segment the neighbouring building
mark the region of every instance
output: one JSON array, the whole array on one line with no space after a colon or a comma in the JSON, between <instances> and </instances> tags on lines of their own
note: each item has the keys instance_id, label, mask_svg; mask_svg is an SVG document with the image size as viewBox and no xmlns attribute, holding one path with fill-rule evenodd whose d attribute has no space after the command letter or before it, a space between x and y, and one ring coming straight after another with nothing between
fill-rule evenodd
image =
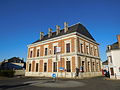
<instances>
[{"instance_id":1,"label":"neighbouring building","mask_svg":"<svg viewBox=\"0 0 120 90\"><path fill-rule=\"evenodd\" d=\"M107 60L103 62L102 63L102 69L108 71L109 71L108 66L108 60Z\"/></svg>"},{"instance_id":2,"label":"neighbouring building","mask_svg":"<svg viewBox=\"0 0 120 90\"><path fill-rule=\"evenodd\" d=\"M12 58L5 60L1 62L1 69L4 70L18 70L25 69L26 64L23 59L21 59L18 57L12 57Z\"/></svg>"},{"instance_id":3,"label":"neighbouring building","mask_svg":"<svg viewBox=\"0 0 120 90\"><path fill-rule=\"evenodd\" d=\"M101 63L99 53L99 45L88 31L83 25L79 23L68 27L68 25L65 21L64 25L64 29L60 29L60 26L56 25L56 30L54 33L50 27L48 30L49 31L47 35L46 34L45 36L43 32L40 32L40 36L39 40L36 41L29 45L28 46L28 54L26 62L26 71L25 75L28 76L34 76L47 77L51 77L53 73L57 75L57 77L61 77L72 78L76 76L76 71L80 71L85 75L92 75L90 76L95 75L93 76L101 75ZM79 75L81 75L80 73Z\"/></svg>"},{"instance_id":4,"label":"neighbouring building","mask_svg":"<svg viewBox=\"0 0 120 90\"><path fill-rule=\"evenodd\" d=\"M120 79L120 35L117 36L118 40L117 42L112 44L113 45L108 45L107 48L107 52L106 50L108 61L108 65L110 74L110 78L113 79Z\"/></svg>"}]
</instances>

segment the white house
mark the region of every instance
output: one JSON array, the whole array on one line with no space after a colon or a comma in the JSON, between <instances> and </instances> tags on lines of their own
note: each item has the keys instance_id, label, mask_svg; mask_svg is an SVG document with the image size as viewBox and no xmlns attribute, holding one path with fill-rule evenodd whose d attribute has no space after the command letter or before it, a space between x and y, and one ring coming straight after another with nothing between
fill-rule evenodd
<instances>
[{"instance_id":1,"label":"white house","mask_svg":"<svg viewBox=\"0 0 120 90\"><path fill-rule=\"evenodd\" d=\"M110 74L110 78L113 79L120 79L120 35L118 35L117 38L118 38L118 42L111 44L113 45L108 45L106 53L107 53L108 63L109 70Z\"/></svg>"}]
</instances>

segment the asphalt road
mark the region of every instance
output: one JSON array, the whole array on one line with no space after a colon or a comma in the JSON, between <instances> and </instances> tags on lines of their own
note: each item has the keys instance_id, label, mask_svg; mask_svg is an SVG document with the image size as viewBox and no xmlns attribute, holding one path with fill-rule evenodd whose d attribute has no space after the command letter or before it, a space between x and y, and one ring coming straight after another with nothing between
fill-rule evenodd
<instances>
[{"instance_id":1,"label":"asphalt road","mask_svg":"<svg viewBox=\"0 0 120 90\"><path fill-rule=\"evenodd\" d=\"M0 80L0 90L49 90L47 89L52 90L67 90L65 89L74 90L72 89L77 90L120 90L120 80L105 80L104 77L95 77L97 78L93 78L78 80L69 80L67 79L57 80L64 83L66 81L74 81L86 84L82 86L72 87L64 87L66 88L62 87L58 88L54 87L50 88L52 87L46 87L31 85L31 80L32 82L41 81L39 82L44 81L49 81L52 79L48 79L32 78L12 78ZM25 83L25 82L29 82L30 83ZM54 83L56 83L55 81ZM74 82L73 84L75 84Z\"/></svg>"}]
</instances>

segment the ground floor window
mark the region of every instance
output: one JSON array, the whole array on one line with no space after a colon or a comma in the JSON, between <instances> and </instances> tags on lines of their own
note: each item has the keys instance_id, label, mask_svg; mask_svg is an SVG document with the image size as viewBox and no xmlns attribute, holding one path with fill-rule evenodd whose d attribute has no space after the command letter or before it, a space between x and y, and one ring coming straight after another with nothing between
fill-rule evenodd
<instances>
[{"instance_id":1,"label":"ground floor window","mask_svg":"<svg viewBox=\"0 0 120 90\"><path fill-rule=\"evenodd\" d=\"M44 72L47 72L47 63L44 63Z\"/></svg>"},{"instance_id":2,"label":"ground floor window","mask_svg":"<svg viewBox=\"0 0 120 90\"><path fill-rule=\"evenodd\" d=\"M31 70L31 64L29 64L29 73Z\"/></svg>"},{"instance_id":3,"label":"ground floor window","mask_svg":"<svg viewBox=\"0 0 120 90\"><path fill-rule=\"evenodd\" d=\"M82 72L84 72L84 66L85 68L84 63L86 62L82 61Z\"/></svg>"},{"instance_id":4,"label":"ground floor window","mask_svg":"<svg viewBox=\"0 0 120 90\"><path fill-rule=\"evenodd\" d=\"M71 72L71 66L70 61L66 61L66 70L67 72Z\"/></svg>"},{"instance_id":5,"label":"ground floor window","mask_svg":"<svg viewBox=\"0 0 120 90\"><path fill-rule=\"evenodd\" d=\"M38 72L38 63L36 63L36 72Z\"/></svg>"},{"instance_id":6,"label":"ground floor window","mask_svg":"<svg viewBox=\"0 0 120 90\"><path fill-rule=\"evenodd\" d=\"M90 62L88 62L88 67L87 68L89 73L90 71Z\"/></svg>"},{"instance_id":7,"label":"ground floor window","mask_svg":"<svg viewBox=\"0 0 120 90\"><path fill-rule=\"evenodd\" d=\"M92 63L92 70L94 73L95 69L95 65L93 61Z\"/></svg>"},{"instance_id":8,"label":"ground floor window","mask_svg":"<svg viewBox=\"0 0 120 90\"><path fill-rule=\"evenodd\" d=\"M114 71L112 67L111 69L110 67L111 75L114 75Z\"/></svg>"},{"instance_id":9,"label":"ground floor window","mask_svg":"<svg viewBox=\"0 0 120 90\"><path fill-rule=\"evenodd\" d=\"M53 62L53 72L57 72L57 62Z\"/></svg>"}]
</instances>

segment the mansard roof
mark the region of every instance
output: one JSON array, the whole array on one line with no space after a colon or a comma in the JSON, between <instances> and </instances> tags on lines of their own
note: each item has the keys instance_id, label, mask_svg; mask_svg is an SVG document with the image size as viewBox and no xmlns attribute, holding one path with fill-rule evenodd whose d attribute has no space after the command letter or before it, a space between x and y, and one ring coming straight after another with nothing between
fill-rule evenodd
<instances>
[{"instance_id":1,"label":"mansard roof","mask_svg":"<svg viewBox=\"0 0 120 90\"><path fill-rule=\"evenodd\" d=\"M43 36L43 37L40 41L40 39L32 43L35 43L49 39L57 37L68 34L73 32L77 32L90 39L94 41L96 40L92 37L92 36L88 31L82 24L78 23L79 24L76 24L72 26L68 27L68 31L66 32L64 32L64 29L60 30L60 32L57 36L56 32L52 32L52 33L51 37L48 37L48 34Z\"/></svg>"}]
</instances>

